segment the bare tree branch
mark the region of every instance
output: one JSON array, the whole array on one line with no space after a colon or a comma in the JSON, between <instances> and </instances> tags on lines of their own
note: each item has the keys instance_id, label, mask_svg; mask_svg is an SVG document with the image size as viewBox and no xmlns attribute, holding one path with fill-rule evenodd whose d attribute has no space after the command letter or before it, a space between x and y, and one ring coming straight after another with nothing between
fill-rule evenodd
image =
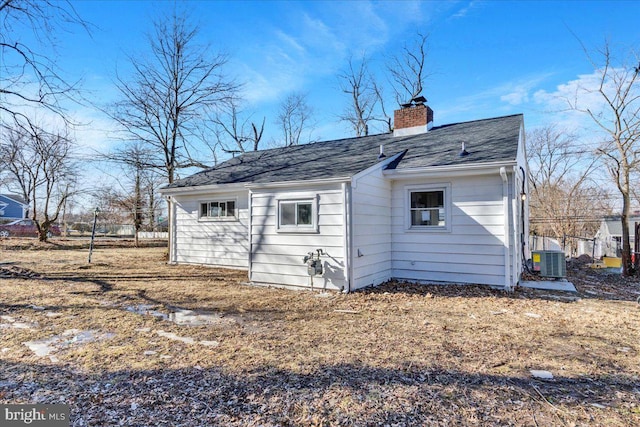
<instances>
[{"instance_id":1,"label":"bare tree branch","mask_svg":"<svg viewBox=\"0 0 640 427\"><path fill-rule=\"evenodd\" d=\"M70 1L38 0L3 0L0 4L0 82L0 116L5 124L10 126L6 119L9 118L12 122L28 131L31 126L28 109L35 107L43 108L57 115L70 125L71 121L61 104L62 100L78 100L78 82L70 82L64 78L57 64L54 56L57 45L55 35L69 27L78 26L89 32L89 25L78 15ZM30 46L23 43L24 38L23 34L28 31L32 33L35 41Z\"/></svg>"},{"instance_id":2,"label":"bare tree branch","mask_svg":"<svg viewBox=\"0 0 640 427\"><path fill-rule=\"evenodd\" d=\"M339 119L349 123L357 136L365 136L369 134L369 122L375 120L374 114L374 110L380 99L378 96L377 88L374 80L368 70L368 60L364 55L356 64L353 59L349 57L347 69L342 72L338 75L338 79L341 91L348 96L349 102L343 113Z\"/></svg>"},{"instance_id":3,"label":"bare tree branch","mask_svg":"<svg viewBox=\"0 0 640 427\"><path fill-rule=\"evenodd\" d=\"M605 163L612 179L618 190L622 199L621 219L622 231L622 262L624 275L631 275L635 272L631 260L630 235L628 220L632 201L633 187L638 184L637 178L640 173L640 165L638 154L640 147L640 68L637 54L633 56L633 64L629 65L623 62L616 64L609 42L605 42L604 46L597 51L597 56L593 55L583 46L588 59L593 66L598 79L597 88L583 88L586 94L597 94L605 106L596 110L589 106L581 106L579 96L571 107L588 115L602 132L604 137L598 152Z\"/></svg>"},{"instance_id":4,"label":"bare tree branch","mask_svg":"<svg viewBox=\"0 0 640 427\"><path fill-rule=\"evenodd\" d=\"M413 46L404 45L401 54L392 56L387 65L387 69L391 77L391 84L395 94L396 102L400 105L407 103L422 94L424 87L424 83L428 75L425 69L427 35L418 33Z\"/></svg>"},{"instance_id":5,"label":"bare tree branch","mask_svg":"<svg viewBox=\"0 0 640 427\"><path fill-rule=\"evenodd\" d=\"M577 236L593 236L599 226L601 216L610 209L606 192L590 179L596 165L597 156L591 153L576 150L577 137L564 130L549 126L529 132L526 139L530 169L529 173L530 191L530 218L532 231L539 235L552 236L560 240L566 235Z\"/></svg>"},{"instance_id":6,"label":"bare tree branch","mask_svg":"<svg viewBox=\"0 0 640 427\"><path fill-rule=\"evenodd\" d=\"M280 106L276 122L281 129L284 142L283 146L292 146L301 144L302 133L306 131L310 135L313 129L313 125L311 121L313 111L307 102L307 95L302 93L292 93L286 97ZM310 139L304 142L309 142Z\"/></svg>"},{"instance_id":7,"label":"bare tree branch","mask_svg":"<svg viewBox=\"0 0 640 427\"><path fill-rule=\"evenodd\" d=\"M22 196L29 201L30 207L29 215L34 221L38 229L40 241L47 241L50 226L57 221L66 200L73 195L76 184L76 168L72 160L73 148L73 142L67 130L50 132L34 125L33 121L29 121L30 127L28 131L17 124L14 128L4 127L5 134L0 145L0 166L11 178L12 183L20 190Z\"/></svg>"},{"instance_id":8,"label":"bare tree branch","mask_svg":"<svg viewBox=\"0 0 640 427\"><path fill-rule=\"evenodd\" d=\"M202 136L207 118L224 104L233 100L238 86L224 75L223 69L228 57L222 54L209 55L209 47L197 45L198 28L190 23L187 16L174 12L171 16L159 18L154 23L154 31L149 37L151 57L147 59L131 56L130 61L134 69L131 79L118 76L116 84L122 98L113 108L110 115L118 122L132 141L140 141L157 153L152 161L163 170L168 182L173 182L179 169L190 167L207 167L206 162L196 156L196 144Z\"/></svg>"}]
</instances>

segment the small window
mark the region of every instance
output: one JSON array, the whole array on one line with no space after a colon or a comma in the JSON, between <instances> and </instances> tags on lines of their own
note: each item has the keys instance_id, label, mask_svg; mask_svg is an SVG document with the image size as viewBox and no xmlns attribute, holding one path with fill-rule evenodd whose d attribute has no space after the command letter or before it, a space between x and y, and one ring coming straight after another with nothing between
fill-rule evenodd
<instances>
[{"instance_id":1,"label":"small window","mask_svg":"<svg viewBox=\"0 0 640 427\"><path fill-rule=\"evenodd\" d=\"M200 219L210 219L233 218L236 216L235 209L235 201L214 201L210 202L202 202L200 205Z\"/></svg>"},{"instance_id":2,"label":"small window","mask_svg":"<svg viewBox=\"0 0 640 427\"><path fill-rule=\"evenodd\" d=\"M445 184L436 186L412 186L407 188L406 209L407 207L407 228L410 230L417 230L450 231L451 223L451 210L449 197L450 185Z\"/></svg>"},{"instance_id":3,"label":"small window","mask_svg":"<svg viewBox=\"0 0 640 427\"><path fill-rule=\"evenodd\" d=\"M315 230L316 226L314 204L314 200L283 200L278 202L278 229L282 231L304 231Z\"/></svg>"},{"instance_id":4,"label":"small window","mask_svg":"<svg viewBox=\"0 0 640 427\"><path fill-rule=\"evenodd\" d=\"M441 227L445 226L444 191L427 191L423 192L411 192L411 226L436 226Z\"/></svg>"}]
</instances>

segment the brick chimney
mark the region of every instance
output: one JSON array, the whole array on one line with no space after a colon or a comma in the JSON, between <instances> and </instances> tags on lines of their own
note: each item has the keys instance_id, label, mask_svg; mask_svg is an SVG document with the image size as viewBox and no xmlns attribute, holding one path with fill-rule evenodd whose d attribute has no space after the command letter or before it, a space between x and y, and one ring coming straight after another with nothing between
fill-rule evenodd
<instances>
[{"instance_id":1,"label":"brick chimney","mask_svg":"<svg viewBox=\"0 0 640 427\"><path fill-rule=\"evenodd\" d=\"M394 111L394 136L407 136L425 133L433 127L433 109L422 103L405 105L401 109Z\"/></svg>"}]
</instances>

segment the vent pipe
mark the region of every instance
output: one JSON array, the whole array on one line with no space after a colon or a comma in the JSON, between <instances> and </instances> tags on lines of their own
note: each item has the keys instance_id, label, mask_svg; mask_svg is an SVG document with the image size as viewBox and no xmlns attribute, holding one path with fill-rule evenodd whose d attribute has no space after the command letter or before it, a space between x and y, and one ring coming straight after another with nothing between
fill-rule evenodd
<instances>
[{"instance_id":1,"label":"vent pipe","mask_svg":"<svg viewBox=\"0 0 640 427\"><path fill-rule=\"evenodd\" d=\"M381 144L380 147L380 153L378 157L378 159L382 159L386 157L386 155L384 153L384 145Z\"/></svg>"},{"instance_id":2,"label":"vent pipe","mask_svg":"<svg viewBox=\"0 0 640 427\"><path fill-rule=\"evenodd\" d=\"M461 151L459 153L459 157L463 157L469 155L469 153L466 149L465 146L465 142L462 142L461 145Z\"/></svg>"}]
</instances>

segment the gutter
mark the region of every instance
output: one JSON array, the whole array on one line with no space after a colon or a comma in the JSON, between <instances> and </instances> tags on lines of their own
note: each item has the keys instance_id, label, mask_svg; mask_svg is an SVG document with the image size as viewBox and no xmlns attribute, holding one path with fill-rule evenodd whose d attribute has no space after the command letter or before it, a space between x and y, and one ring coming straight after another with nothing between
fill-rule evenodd
<instances>
[{"instance_id":1,"label":"gutter","mask_svg":"<svg viewBox=\"0 0 640 427\"><path fill-rule=\"evenodd\" d=\"M511 161L491 162L474 165L475 164L468 164L441 166L431 166L415 168L384 170L383 175L391 179L395 179L432 177L463 176L477 175L483 172L487 174L494 174L496 168L509 167L517 166L517 162L515 160Z\"/></svg>"},{"instance_id":2,"label":"gutter","mask_svg":"<svg viewBox=\"0 0 640 427\"><path fill-rule=\"evenodd\" d=\"M230 184L217 184L197 186L183 187L161 188L158 190L160 194L164 196L175 195L195 195L216 192L216 193L233 192L246 189L246 185L243 183L234 183Z\"/></svg>"},{"instance_id":3,"label":"gutter","mask_svg":"<svg viewBox=\"0 0 640 427\"><path fill-rule=\"evenodd\" d=\"M279 188L283 187L287 188L294 187L307 187L311 185L334 184L339 184L351 182L352 176L343 176L343 177L303 180L286 181L262 183L243 183L244 188L252 189L275 188Z\"/></svg>"}]
</instances>

